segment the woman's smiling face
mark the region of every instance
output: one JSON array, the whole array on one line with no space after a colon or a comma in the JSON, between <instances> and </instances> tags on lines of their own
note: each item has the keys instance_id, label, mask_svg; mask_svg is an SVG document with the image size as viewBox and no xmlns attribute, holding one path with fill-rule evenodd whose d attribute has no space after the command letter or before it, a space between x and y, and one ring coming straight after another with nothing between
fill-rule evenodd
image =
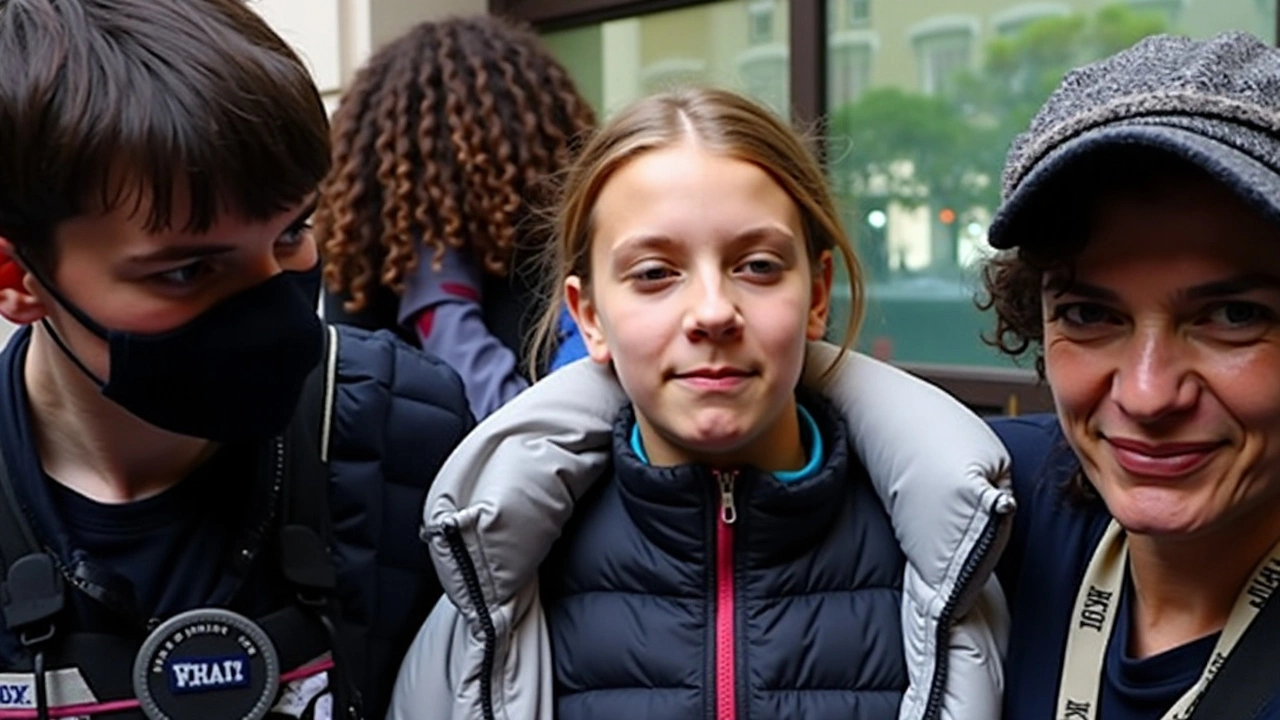
<instances>
[{"instance_id":1,"label":"woman's smiling face","mask_svg":"<svg viewBox=\"0 0 1280 720\"><path fill-rule=\"evenodd\" d=\"M1188 176L1147 195L1128 195L1101 202L1083 250L1069 269L1045 273L1043 288L1045 368L1064 430L1088 477L1114 516L1130 533L1191 535L1226 530L1240 520L1280 511L1280 228L1207 177Z\"/></svg>"}]
</instances>

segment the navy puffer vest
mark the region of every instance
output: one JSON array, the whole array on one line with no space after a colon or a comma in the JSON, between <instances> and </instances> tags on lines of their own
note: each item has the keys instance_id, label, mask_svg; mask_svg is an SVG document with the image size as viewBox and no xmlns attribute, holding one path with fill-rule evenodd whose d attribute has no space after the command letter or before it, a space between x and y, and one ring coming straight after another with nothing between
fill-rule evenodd
<instances>
[{"instance_id":1,"label":"navy puffer vest","mask_svg":"<svg viewBox=\"0 0 1280 720\"><path fill-rule=\"evenodd\" d=\"M732 706L736 718L894 719L907 684L900 616L903 558L888 519L861 466L849 450L843 422L824 404L808 401L829 452L818 472L787 484L766 473L746 468L715 470L702 466L650 467L637 457L628 443L635 416L624 410L613 431L614 474L585 497L541 572L554 663L557 716L562 720L657 718L683 720L717 717L717 709ZM733 523L725 523L726 492L732 497Z\"/></svg>"},{"instance_id":2,"label":"navy puffer vest","mask_svg":"<svg viewBox=\"0 0 1280 720\"><path fill-rule=\"evenodd\" d=\"M398 341L388 332L369 333L355 328L339 328L341 334L330 455L330 510L333 517L333 552L337 561L339 598L346 621L364 632L363 658L356 658L357 680L367 701L366 717L379 718L385 713L396 671L413 635L441 593L425 544L418 540L422 508L429 485L451 451L473 425L460 379L448 365Z\"/></svg>"}]
</instances>

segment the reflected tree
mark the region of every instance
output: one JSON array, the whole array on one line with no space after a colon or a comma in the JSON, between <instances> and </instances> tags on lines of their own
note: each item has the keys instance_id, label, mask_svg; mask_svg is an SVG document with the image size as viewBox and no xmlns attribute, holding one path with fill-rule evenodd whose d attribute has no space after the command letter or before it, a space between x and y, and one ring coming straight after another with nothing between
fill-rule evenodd
<instances>
[{"instance_id":1,"label":"reflected tree","mask_svg":"<svg viewBox=\"0 0 1280 720\"><path fill-rule=\"evenodd\" d=\"M1009 143L1016 134L1027 127L1032 116L1069 69L1117 52L1148 35L1168 31L1165 15L1118 4L1105 6L1091 15L1077 14L1039 19L1025 25L1013 34L995 38L985 45L980 69L956 76L951 94L932 96L889 86L870 90L854 102L831 110L828 166L837 192L841 195L852 230L873 277L883 277L895 268L884 247L885 233L866 231L867 208L893 206L908 208L929 207L935 220L930 274L946 274L957 271L958 230L970 220L986 217L999 201L1000 175Z\"/></svg>"}]
</instances>

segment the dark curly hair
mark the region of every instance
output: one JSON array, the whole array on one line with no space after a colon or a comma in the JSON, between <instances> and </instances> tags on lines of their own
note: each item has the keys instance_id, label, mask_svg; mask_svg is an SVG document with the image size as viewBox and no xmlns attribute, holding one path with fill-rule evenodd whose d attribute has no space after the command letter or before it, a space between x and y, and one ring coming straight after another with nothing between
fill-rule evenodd
<instances>
[{"instance_id":1,"label":"dark curly hair","mask_svg":"<svg viewBox=\"0 0 1280 720\"><path fill-rule=\"evenodd\" d=\"M579 94L567 71L553 58L530 29L490 15L421 23L374 54L354 79L333 117L333 168L322 183L314 226L325 258L324 276L329 291L348 294L347 312L361 311L379 284L401 295L406 277L416 269L419 244L433 250L433 262L439 263L446 248L467 249L488 274L507 275L517 244L537 250L549 240L537 213L553 200L552 182L566 167L595 120L593 110Z\"/></svg>"},{"instance_id":2,"label":"dark curly hair","mask_svg":"<svg viewBox=\"0 0 1280 720\"><path fill-rule=\"evenodd\" d=\"M983 341L1016 361L1021 361L1028 353L1032 354L1035 371L1044 380L1042 283L1045 272L1069 267L1083 246L1081 239L1062 243L1048 243L1050 251L1020 248L1004 251L987 261L982 270L983 294L977 301L978 309L994 311L995 327L991 334L983 336Z\"/></svg>"}]
</instances>

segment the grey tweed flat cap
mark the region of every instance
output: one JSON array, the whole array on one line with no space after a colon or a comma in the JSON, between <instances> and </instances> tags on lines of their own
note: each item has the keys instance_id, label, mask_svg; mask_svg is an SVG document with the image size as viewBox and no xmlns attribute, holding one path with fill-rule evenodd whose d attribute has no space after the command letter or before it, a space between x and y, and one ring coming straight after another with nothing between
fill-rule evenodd
<instances>
[{"instance_id":1,"label":"grey tweed flat cap","mask_svg":"<svg viewBox=\"0 0 1280 720\"><path fill-rule=\"evenodd\" d=\"M1227 32L1205 41L1171 36L1152 36L1117 54L1068 73L1031 122L1030 128L1014 140L1004 167L1001 204L989 229L989 243L998 250L1020 246L1039 234L1026 230L1042 203L1041 193L1060 173L1084 159L1118 149L1140 147L1166 152L1199 167L1280 224L1280 51L1244 32Z\"/></svg>"}]
</instances>

